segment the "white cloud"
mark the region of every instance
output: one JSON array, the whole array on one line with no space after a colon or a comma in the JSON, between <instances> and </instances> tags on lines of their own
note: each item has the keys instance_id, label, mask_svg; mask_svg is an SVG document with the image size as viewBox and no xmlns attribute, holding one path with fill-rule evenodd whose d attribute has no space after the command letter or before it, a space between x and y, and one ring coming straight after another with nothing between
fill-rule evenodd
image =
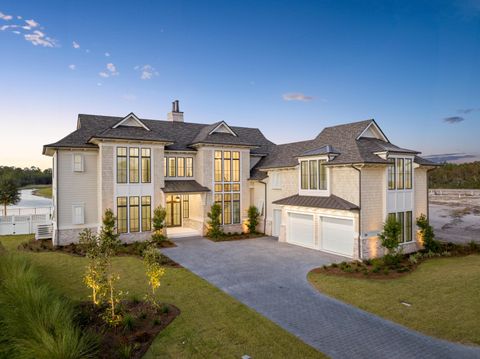
<instances>
[{"instance_id":1,"label":"white cloud","mask_svg":"<svg viewBox=\"0 0 480 359\"><path fill-rule=\"evenodd\" d=\"M22 16L17 16L17 19L21 20L22 18Z\"/></svg>"},{"instance_id":2,"label":"white cloud","mask_svg":"<svg viewBox=\"0 0 480 359\"><path fill-rule=\"evenodd\" d=\"M12 31L13 33L18 35L22 33L19 31Z\"/></svg>"},{"instance_id":3,"label":"white cloud","mask_svg":"<svg viewBox=\"0 0 480 359\"><path fill-rule=\"evenodd\" d=\"M154 67L148 64L141 66L138 65L134 67L135 70L141 72L140 77L143 80L149 80L156 76L160 75L159 74Z\"/></svg>"},{"instance_id":4,"label":"white cloud","mask_svg":"<svg viewBox=\"0 0 480 359\"><path fill-rule=\"evenodd\" d=\"M32 28L39 26L39 25L35 20L31 19L29 20L25 20L25 22L28 23L26 24Z\"/></svg>"},{"instance_id":5,"label":"white cloud","mask_svg":"<svg viewBox=\"0 0 480 359\"><path fill-rule=\"evenodd\" d=\"M102 71L102 72L99 73L99 77L100 76L104 78L108 78L110 75L107 73Z\"/></svg>"},{"instance_id":6,"label":"white cloud","mask_svg":"<svg viewBox=\"0 0 480 359\"><path fill-rule=\"evenodd\" d=\"M29 26L23 26L21 27L25 30L30 30L33 29Z\"/></svg>"},{"instance_id":7,"label":"white cloud","mask_svg":"<svg viewBox=\"0 0 480 359\"><path fill-rule=\"evenodd\" d=\"M8 21L12 19L13 17L14 16L3 14L1 11L0 14L0 19L2 19Z\"/></svg>"},{"instance_id":8,"label":"white cloud","mask_svg":"<svg viewBox=\"0 0 480 359\"><path fill-rule=\"evenodd\" d=\"M69 67L69 69L74 70L76 70L76 65L75 64L71 64L67 67Z\"/></svg>"},{"instance_id":9,"label":"white cloud","mask_svg":"<svg viewBox=\"0 0 480 359\"><path fill-rule=\"evenodd\" d=\"M81 47L80 46L76 41L73 41L72 44L73 48L77 49Z\"/></svg>"},{"instance_id":10,"label":"white cloud","mask_svg":"<svg viewBox=\"0 0 480 359\"><path fill-rule=\"evenodd\" d=\"M305 95L302 93L287 93L282 95L284 101L298 101L307 102L313 100L313 98L314 97Z\"/></svg>"},{"instance_id":11,"label":"white cloud","mask_svg":"<svg viewBox=\"0 0 480 359\"><path fill-rule=\"evenodd\" d=\"M109 71L113 73L117 72L116 71L116 68L114 64L112 63L108 63L106 66Z\"/></svg>"},{"instance_id":12,"label":"white cloud","mask_svg":"<svg viewBox=\"0 0 480 359\"><path fill-rule=\"evenodd\" d=\"M105 56L108 57L110 57L110 53L109 52L105 52Z\"/></svg>"},{"instance_id":13,"label":"white cloud","mask_svg":"<svg viewBox=\"0 0 480 359\"><path fill-rule=\"evenodd\" d=\"M121 97L125 100L130 101L135 101L137 97L135 96L137 95L131 94L125 94Z\"/></svg>"},{"instance_id":14,"label":"white cloud","mask_svg":"<svg viewBox=\"0 0 480 359\"><path fill-rule=\"evenodd\" d=\"M56 40L53 39L47 36L42 32L38 30L36 30L32 32L34 33L25 34L24 36L25 40L29 41L30 42L35 46L39 45L45 47L56 47Z\"/></svg>"}]
</instances>

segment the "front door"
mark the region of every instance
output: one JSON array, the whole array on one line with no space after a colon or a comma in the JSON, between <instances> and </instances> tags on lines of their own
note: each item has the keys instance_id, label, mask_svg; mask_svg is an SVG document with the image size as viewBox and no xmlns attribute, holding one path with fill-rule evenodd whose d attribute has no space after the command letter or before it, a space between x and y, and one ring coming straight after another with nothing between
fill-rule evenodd
<instances>
[{"instance_id":1,"label":"front door","mask_svg":"<svg viewBox=\"0 0 480 359\"><path fill-rule=\"evenodd\" d=\"M166 221L167 227L174 227L182 225L181 218L182 218L181 213L181 195L167 195L166 202L166 213L167 211Z\"/></svg>"}]
</instances>

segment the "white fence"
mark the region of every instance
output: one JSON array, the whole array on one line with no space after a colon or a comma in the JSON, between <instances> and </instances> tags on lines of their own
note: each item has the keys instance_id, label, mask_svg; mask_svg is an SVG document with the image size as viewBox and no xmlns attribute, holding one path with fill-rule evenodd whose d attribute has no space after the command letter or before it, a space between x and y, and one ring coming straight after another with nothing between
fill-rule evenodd
<instances>
[{"instance_id":1,"label":"white fence","mask_svg":"<svg viewBox=\"0 0 480 359\"><path fill-rule=\"evenodd\" d=\"M50 218L50 214L32 214L28 215L16 215L0 216L0 235L28 234L36 233L37 225L46 224L51 223Z\"/></svg>"},{"instance_id":2,"label":"white fence","mask_svg":"<svg viewBox=\"0 0 480 359\"><path fill-rule=\"evenodd\" d=\"M49 216L51 216L53 209L52 207L34 207L30 208L24 207L12 207L8 208L7 206L7 215L11 215L9 216L16 215L20 216L23 215L28 215L45 214ZM0 209L0 216L4 216L4 211L3 207L1 208Z\"/></svg>"}]
</instances>

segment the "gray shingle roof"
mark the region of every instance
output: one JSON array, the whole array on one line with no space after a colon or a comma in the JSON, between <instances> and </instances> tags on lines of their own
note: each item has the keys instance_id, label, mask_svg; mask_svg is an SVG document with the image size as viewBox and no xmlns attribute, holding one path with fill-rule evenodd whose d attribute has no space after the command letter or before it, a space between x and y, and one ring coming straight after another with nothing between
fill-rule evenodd
<instances>
[{"instance_id":1,"label":"gray shingle roof","mask_svg":"<svg viewBox=\"0 0 480 359\"><path fill-rule=\"evenodd\" d=\"M248 146L254 146L251 153L269 153L275 145L266 138L259 129L231 126L232 130L238 135L236 136L224 133L215 133L209 136L208 134L218 123L213 125L183 122L178 122L142 119L140 120L152 131L149 131L141 127L134 127L120 126L116 128L111 128L116 124L123 119L121 117L103 116L80 114L78 119L79 128L64 138L57 142L50 144L44 146L44 153L46 147L97 147L87 142L93 137L117 139L126 139L145 140L167 142L172 142L166 146L166 150L192 150L191 145L199 142L197 136L201 133L202 143Z\"/></svg>"},{"instance_id":2,"label":"gray shingle roof","mask_svg":"<svg viewBox=\"0 0 480 359\"><path fill-rule=\"evenodd\" d=\"M332 209L347 210L351 210L358 209L359 207L335 195L331 195L327 197L311 196L294 195L273 202L274 204L306 207L323 208Z\"/></svg>"},{"instance_id":3,"label":"gray shingle roof","mask_svg":"<svg viewBox=\"0 0 480 359\"><path fill-rule=\"evenodd\" d=\"M336 149L332 146L331 145L327 145L319 148L314 149L303 152L300 156L313 156L317 155L334 154L340 154L340 151Z\"/></svg>"},{"instance_id":4,"label":"gray shingle roof","mask_svg":"<svg viewBox=\"0 0 480 359\"><path fill-rule=\"evenodd\" d=\"M403 149L388 142L373 138L363 138L357 139L371 123L375 123L374 119L363 121L334 126L325 128L317 137L311 140L304 141L280 145L276 146L266 159L257 165L258 169L263 169L287 167L292 167L298 165L298 157L311 155L317 151L323 151L329 147L339 154L335 158L328 162L329 165L359 163L377 163L384 164L389 163L374 153L386 151L416 154L419 152L413 150Z\"/></svg>"},{"instance_id":5,"label":"gray shingle roof","mask_svg":"<svg viewBox=\"0 0 480 359\"><path fill-rule=\"evenodd\" d=\"M188 193L209 192L210 189L201 185L194 180L165 180L165 186L161 190L165 193Z\"/></svg>"}]
</instances>

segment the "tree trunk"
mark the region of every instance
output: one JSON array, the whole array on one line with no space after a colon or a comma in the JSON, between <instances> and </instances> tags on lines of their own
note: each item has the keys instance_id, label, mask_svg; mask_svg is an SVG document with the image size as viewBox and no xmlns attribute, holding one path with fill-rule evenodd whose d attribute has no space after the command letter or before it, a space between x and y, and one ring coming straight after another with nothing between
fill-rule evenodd
<instances>
[{"instance_id":1,"label":"tree trunk","mask_svg":"<svg viewBox=\"0 0 480 359\"><path fill-rule=\"evenodd\" d=\"M7 215L7 204L8 203L4 202L4 213L3 213L6 218Z\"/></svg>"}]
</instances>

